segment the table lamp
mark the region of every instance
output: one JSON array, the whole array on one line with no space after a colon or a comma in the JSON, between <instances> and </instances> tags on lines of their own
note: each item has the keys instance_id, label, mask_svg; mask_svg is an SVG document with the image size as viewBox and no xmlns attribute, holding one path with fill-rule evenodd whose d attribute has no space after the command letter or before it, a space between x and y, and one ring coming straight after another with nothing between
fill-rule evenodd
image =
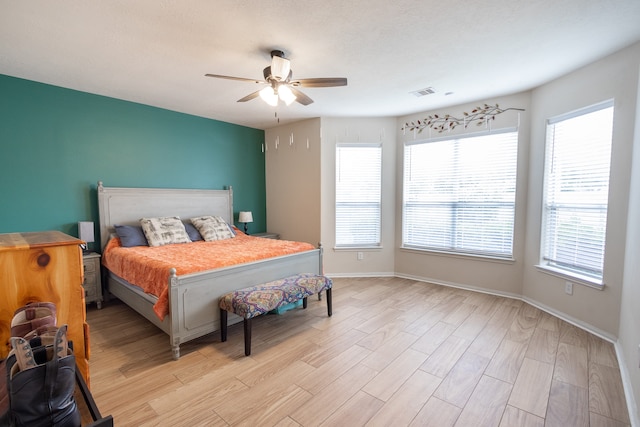
<instances>
[{"instance_id":1,"label":"table lamp","mask_svg":"<svg viewBox=\"0 0 640 427\"><path fill-rule=\"evenodd\" d=\"M253 222L252 213L251 211L240 211L239 213L238 222L243 223L244 223L244 231L248 236L248 228L247 223Z\"/></svg>"}]
</instances>

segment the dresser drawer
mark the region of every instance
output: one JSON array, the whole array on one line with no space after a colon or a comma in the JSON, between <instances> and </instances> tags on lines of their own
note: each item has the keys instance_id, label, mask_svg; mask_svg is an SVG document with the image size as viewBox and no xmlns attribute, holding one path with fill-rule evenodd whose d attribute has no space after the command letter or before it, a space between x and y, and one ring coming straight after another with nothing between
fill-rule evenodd
<instances>
[{"instance_id":1,"label":"dresser drawer","mask_svg":"<svg viewBox=\"0 0 640 427\"><path fill-rule=\"evenodd\" d=\"M83 287L88 288L88 287L95 288L95 287L97 280L96 274L92 273L86 273L84 279Z\"/></svg>"},{"instance_id":2,"label":"dresser drawer","mask_svg":"<svg viewBox=\"0 0 640 427\"><path fill-rule=\"evenodd\" d=\"M90 286L86 286L84 287L85 293L85 297L88 302L92 302L96 299L97 291L96 286L92 285Z\"/></svg>"},{"instance_id":3,"label":"dresser drawer","mask_svg":"<svg viewBox=\"0 0 640 427\"><path fill-rule=\"evenodd\" d=\"M84 269L85 273L94 273L96 270L96 264L93 259L91 260L85 260L84 265Z\"/></svg>"},{"instance_id":4,"label":"dresser drawer","mask_svg":"<svg viewBox=\"0 0 640 427\"><path fill-rule=\"evenodd\" d=\"M83 254L84 276L84 280L83 285L85 297L85 302L88 303L96 302L98 308L101 308L103 299L102 290L100 266L100 255L96 253L91 252Z\"/></svg>"}]
</instances>

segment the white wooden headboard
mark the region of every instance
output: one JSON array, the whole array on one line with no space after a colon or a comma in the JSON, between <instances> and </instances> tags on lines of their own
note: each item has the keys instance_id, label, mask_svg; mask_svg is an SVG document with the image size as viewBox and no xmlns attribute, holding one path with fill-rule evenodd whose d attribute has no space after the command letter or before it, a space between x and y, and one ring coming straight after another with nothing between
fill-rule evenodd
<instances>
[{"instance_id":1,"label":"white wooden headboard","mask_svg":"<svg viewBox=\"0 0 640 427\"><path fill-rule=\"evenodd\" d=\"M103 249L114 231L114 225L137 225L142 217L178 216L185 220L193 217L206 215L221 216L230 224L234 224L233 205L233 194L231 186L226 190L178 189L105 187L104 188L102 181L98 181L98 197L101 245Z\"/></svg>"}]
</instances>

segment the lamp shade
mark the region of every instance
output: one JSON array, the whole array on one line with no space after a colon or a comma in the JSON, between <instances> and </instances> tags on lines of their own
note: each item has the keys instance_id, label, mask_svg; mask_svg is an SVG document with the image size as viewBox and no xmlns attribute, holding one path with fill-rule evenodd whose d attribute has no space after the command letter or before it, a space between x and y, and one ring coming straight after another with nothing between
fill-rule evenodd
<instances>
[{"instance_id":1,"label":"lamp shade","mask_svg":"<svg viewBox=\"0 0 640 427\"><path fill-rule=\"evenodd\" d=\"M94 229L94 223L89 221L82 221L78 223L78 230L79 238L87 243L95 242Z\"/></svg>"},{"instance_id":2,"label":"lamp shade","mask_svg":"<svg viewBox=\"0 0 640 427\"><path fill-rule=\"evenodd\" d=\"M249 223L253 222L252 213L251 211L240 211L239 214L238 222L245 223Z\"/></svg>"}]
</instances>

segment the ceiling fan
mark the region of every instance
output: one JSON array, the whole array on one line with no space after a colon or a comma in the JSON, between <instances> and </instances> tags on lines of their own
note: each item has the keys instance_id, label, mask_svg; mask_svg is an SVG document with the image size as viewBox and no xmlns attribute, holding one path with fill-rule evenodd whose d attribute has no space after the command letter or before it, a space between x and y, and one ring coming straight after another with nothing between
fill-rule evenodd
<instances>
[{"instance_id":1,"label":"ceiling fan","mask_svg":"<svg viewBox=\"0 0 640 427\"><path fill-rule=\"evenodd\" d=\"M264 68L263 72L264 80L259 80L246 78L212 74L206 74L207 77L211 77L234 80L251 82L259 84L268 84L265 88L254 92L238 100L237 102L245 102L256 98L259 96L270 105L277 106L279 99L289 105L295 101L305 106L314 103L312 99L296 88L299 87L307 87L311 88L326 87L347 86L347 78L312 78L292 80L292 72L289 60L285 58L283 51L279 50L271 50L271 56L272 60L271 65Z\"/></svg>"}]
</instances>

